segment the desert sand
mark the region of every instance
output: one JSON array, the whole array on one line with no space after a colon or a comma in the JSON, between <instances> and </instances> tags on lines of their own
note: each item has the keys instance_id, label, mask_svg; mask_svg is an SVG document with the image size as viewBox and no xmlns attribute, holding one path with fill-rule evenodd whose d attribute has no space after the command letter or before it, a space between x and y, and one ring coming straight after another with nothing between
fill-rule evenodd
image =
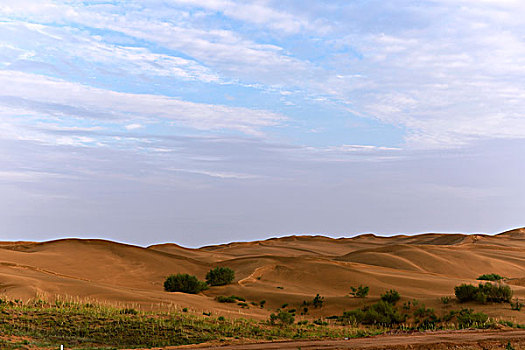
<instances>
[{"instance_id":1,"label":"desert sand","mask_svg":"<svg viewBox=\"0 0 525 350\"><path fill-rule=\"evenodd\" d=\"M177 309L188 308L191 313L209 312L213 315L265 319L284 303L299 308L303 300L311 300L318 293L325 297L325 306L320 309L311 309L308 316L297 316L297 320L339 315L344 311L377 301L380 295L390 289L396 289L402 296L402 301L417 299L441 313L461 307L454 301L445 305L440 302L440 297L454 295L454 286L463 283L477 283L477 276L487 273L496 273L506 277L505 283L510 284L516 297L525 300L525 228L494 235L432 234L409 236L380 237L370 234L349 238L334 239L320 236L294 236L251 242L234 243L190 249L173 244L163 244L141 247L102 240L82 239L67 239L45 242L0 242L0 295L23 300L37 298L51 300L58 297L120 305L130 305L142 309ZM167 275L177 273L191 273L203 280L207 271L216 266L227 266L236 271L235 283L227 286L214 287L198 295L164 292L163 283ZM511 311L509 304L487 305L472 304L468 306L494 317L525 324L525 312ZM266 301L265 307L240 308L237 304L219 304L214 298L219 295L236 295L245 297L248 302ZM370 294L365 300L349 296L350 286L370 286Z\"/></svg>"}]
</instances>

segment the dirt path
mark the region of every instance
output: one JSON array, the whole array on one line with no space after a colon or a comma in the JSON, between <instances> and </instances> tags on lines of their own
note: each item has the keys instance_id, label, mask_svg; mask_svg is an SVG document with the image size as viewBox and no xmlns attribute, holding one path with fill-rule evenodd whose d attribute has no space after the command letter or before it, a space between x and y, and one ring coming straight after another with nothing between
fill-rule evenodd
<instances>
[{"instance_id":1,"label":"dirt path","mask_svg":"<svg viewBox=\"0 0 525 350\"><path fill-rule=\"evenodd\" d=\"M170 348L171 349L219 349L223 350L258 349L299 349L303 350L320 349L389 349L482 349L486 350L493 349L504 349L509 341L515 350L525 349L525 330L488 330L483 331L465 330L463 331L441 331L401 335L384 335L367 338L363 338L344 340L338 340L274 342L250 344L229 345L225 346L205 344Z\"/></svg>"}]
</instances>

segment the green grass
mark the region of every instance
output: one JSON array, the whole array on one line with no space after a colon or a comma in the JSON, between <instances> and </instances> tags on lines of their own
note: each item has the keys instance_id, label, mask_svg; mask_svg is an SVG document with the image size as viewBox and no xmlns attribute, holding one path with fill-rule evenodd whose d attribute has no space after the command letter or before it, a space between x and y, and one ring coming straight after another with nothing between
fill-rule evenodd
<instances>
[{"instance_id":1,"label":"green grass","mask_svg":"<svg viewBox=\"0 0 525 350\"><path fill-rule=\"evenodd\" d=\"M3 301L0 305L0 333L3 337L14 336L16 340L8 340L11 338L0 338L0 348L12 349L25 348L28 343L44 346L58 346L64 343L68 348L83 349L98 349L171 346L198 343L210 341L230 341L236 339L252 340L309 339L356 337L379 333L379 330L365 331L357 328L307 325L271 326L268 322L242 319L231 320L197 316L186 313L172 312L143 312L132 309L118 308L95 304L85 304L78 302L61 302L49 303L40 301L27 303Z\"/></svg>"}]
</instances>

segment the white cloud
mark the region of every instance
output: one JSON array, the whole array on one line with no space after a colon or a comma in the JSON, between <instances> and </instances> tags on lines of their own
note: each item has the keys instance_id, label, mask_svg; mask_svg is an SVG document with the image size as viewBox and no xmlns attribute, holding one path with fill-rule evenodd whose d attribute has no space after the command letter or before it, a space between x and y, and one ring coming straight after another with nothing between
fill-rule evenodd
<instances>
[{"instance_id":1,"label":"white cloud","mask_svg":"<svg viewBox=\"0 0 525 350\"><path fill-rule=\"evenodd\" d=\"M134 124L129 124L125 126L125 129L130 130L134 130L139 129L144 127L143 125L136 123L132 123Z\"/></svg>"},{"instance_id":2,"label":"white cloud","mask_svg":"<svg viewBox=\"0 0 525 350\"><path fill-rule=\"evenodd\" d=\"M167 170L173 171L189 173L201 175L223 179L233 179L242 180L255 179L261 176L251 174L239 173L230 172L212 171L208 170L190 169L186 169L174 168Z\"/></svg>"},{"instance_id":3,"label":"white cloud","mask_svg":"<svg viewBox=\"0 0 525 350\"><path fill-rule=\"evenodd\" d=\"M133 119L160 120L171 121L182 126L203 130L234 130L253 135L260 135L263 127L277 126L287 118L278 114L268 111L218 105L195 103L160 95L138 94L124 93L95 88L58 79L43 76L12 71L0 71L0 104L7 106L23 106L23 108L46 116L84 118L109 121L124 122Z\"/></svg>"}]
</instances>

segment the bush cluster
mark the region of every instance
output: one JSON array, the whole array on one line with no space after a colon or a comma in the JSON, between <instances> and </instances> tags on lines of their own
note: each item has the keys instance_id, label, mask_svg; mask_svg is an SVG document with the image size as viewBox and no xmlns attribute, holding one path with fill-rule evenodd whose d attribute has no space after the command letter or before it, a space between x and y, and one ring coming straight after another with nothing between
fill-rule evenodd
<instances>
[{"instance_id":1,"label":"bush cluster","mask_svg":"<svg viewBox=\"0 0 525 350\"><path fill-rule=\"evenodd\" d=\"M236 296L234 295L230 295L232 296L217 296L216 299L218 302L223 303L235 303L239 301L241 302L245 302L246 300L245 298Z\"/></svg>"},{"instance_id":2,"label":"bush cluster","mask_svg":"<svg viewBox=\"0 0 525 350\"><path fill-rule=\"evenodd\" d=\"M401 315L392 303L391 303L382 300L377 303L363 308L344 312L342 316L339 320L344 323L349 323L374 324L388 326L404 322L405 316Z\"/></svg>"},{"instance_id":3,"label":"bush cluster","mask_svg":"<svg viewBox=\"0 0 525 350\"><path fill-rule=\"evenodd\" d=\"M381 300L390 304L395 305L400 298L400 294L395 290L390 290L381 295Z\"/></svg>"},{"instance_id":4,"label":"bush cluster","mask_svg":"<svg viewBox=\"0 0 525 350\"><path fill-rule=\"evenodd\" d=\"M367 286L365 286L359 285L357 288L352 286L351 288L351 292L349 294L357 298L364 298L368 295L369 291L369 287Z\"/></svg>"},{"instance_id":5,"label":"bush cluster","mask_svg":"<svg viewBox=\"0 0 525 350\"><path fill-rule=\"evenodd\" d=\"M450 318L456 317L458 327L463 329L468 328L485 328L489 326L488 320L488 316L482 312L474 313L472 309L463 309L458 312L451 311L445 319L446 321Z\"/></svg>"},{"instance_id":6,"label":"bush cluster","mask_svg":"<svg viewBox=\"0 0 525 350\"><path fill-rule=\"evenodd\" d=\"M506 302L510 302L513 294L512 289L508 286L499 284L485 283L486 284L480 283L477 287L470 284L462 284L455 287L455 294L457 299L461 302L476 301L484 304L488 302L495 302L499 303Z\"/></svg>"},{"instance_id":7,"label":"bush cluster","mask_svg":"<svg viewBox=\"0 0 525 350\"><path fill-rule=\"evenodd\" d=\"M168 276L164 283L164 289L169 292L182 292L186 293L195 294L207 289L208 287L206 283L198 280L197 277L187 274L177 274Z\"/></svg>"},{"instance_id":8,"label":"bush cluster","mask_svg":"<svg viewBox=\"0 0 525 350\"><path fill-rule=\"evenodd\" d=\"M493 273L491 274L484 274L478 277L477 279L479 280L494 281L498 281L503 279L503 277L497 274Z\"/></svg>"},{"instance_id":9,"label":"bush cluster","mask_svg":"<svg viewBox=\"0 0 525 350\"><path fill-rule=\"evenodd\" d=\"M274 325L276 324L285 325L289 325L293 324L295 320L294 316L290 313L286 311L281 311L277 314L272 313L269 320L270 324Z\"/></svg>"},{"instance_id":10,"label":"bush cluster","mask_svg":"<svg viewBox=\"0 0 525 350\"><path fill-rule=\"evenodd\" d=\"M214 286L220 286L229 284L235 279L235 274L233 270L227 267L216 267L208 272L206 275L206 281L209 285Z\"/></svg>"},{"instance_id":11,"label":"bush cluster","mask_svg":"<svg viewBox=\"0 0 525 350\"><path fill-rule=\"evenodd\" d=\"M181 274L171 275L167 277L164 283L164 289L169 292L181 292L193 294L196 294L204 290L208 289L208 285L215 286L225 285L231 283L235 276L234 272L232 269L225 267L217 267L209 271L206 276L206 282L199 281L197 277L189 274ZM225 303L230 301L221 301Z\"/></svg>"}]
</instances>

